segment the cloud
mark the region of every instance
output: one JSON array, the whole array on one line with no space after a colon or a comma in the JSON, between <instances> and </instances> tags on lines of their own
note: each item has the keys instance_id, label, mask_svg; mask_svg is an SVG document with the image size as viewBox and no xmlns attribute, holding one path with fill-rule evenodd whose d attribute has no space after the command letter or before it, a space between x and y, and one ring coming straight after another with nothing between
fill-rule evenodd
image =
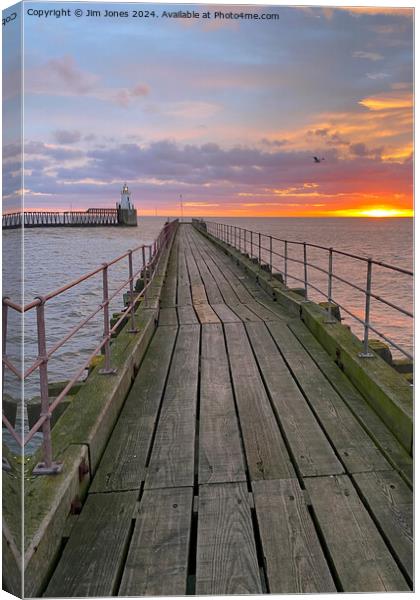
<instances>
[{"instance_id":1,"label":"cloud","mask_svg":"<svg viewBox=\"0 0 420 600\"><path fill-rule=\"evenodd\" d=\"M85 95L97 88L99 81L98 76L83 70L78 67L73 57L66 55L62 57L50 59L43 65L30 69L26 72L25 89L27 92L44 94L49 93L53 95Z\"/></svg>"},{"instance_id":2,"label":"cloud","mask_svg":"<svg viewBox=\"0 0 420 600\"><path fill-rule=\"evenodd\" d=\"M377 72L379 73L368 73L366 74L367 78L374 80L381 80L390 77L390 74L381 72Z\"/></svg>"},{"instance_id":3,"label":"cloud","mask_svg":"<svg viewBox=\"0 0 420 600\"><path fill-rule=\"evenodd\" d=\"M81 140L81 135L80 131L75 130L71 131L67 130L57 130L53 132L53 137L55 141L59 144L63 144L64 145L69 144L73 144Z\"/></svg>"},{"instance_id":4,"label":"cloud","mask_svg":"<svg viewBox=\"0 0 420 600\"><path fill-rule=\"evenodd\" d=\"M322 8L300 7L297 6L293 9L306 13L308 16L316 18L321 18L321 14L326 20L332 20L340 12L345 12L352 16L357 18L363 16L388 16L397 17L412 18L414 10L410 8L399 8L377 7L343 7L339 6Z\"/></svg>"},{"instance_id":5,"label":"cloud","mask_svg":"<svg viewBox=\"0 0 420 600\"><path fill-rule=\"evenodd\" d=\"M122 181L127 180L132 188L141 190L140 197L147 197L150 203L155 195L177 198L181 190L184 195L185 202L200 202L207 206L219 203L228 197L259 196L278 201L284 197L300 203L305 197L321 203L326 198L340 194L371 193L379 188L398 193L409 192L412 165L407 155L401 157L399 163L384 163L379 156L362 143L352 145L346 158L341 160L334 151L325 152L326 160L321 166L313 164L311 154L306 151L297 152L283 151L265 152L257 148L249 147L223 148L214 143L181 146L173 142L163 140L148 145L124 144L86 151L78 163L67 166L62 164L63 156L55 154L59 150L38 142L27 143L29 169L33 154L39 162L44 155L44 169L38 163L26 179L24 184L35 193L52 194L59 198L64 194L70 194L74 197L89 197L93 203L96 194L101 204L110 192L115 196ZM51 164L54 156L57 163Z\"/></svg>"},{"instance_id":6,"label":"cloud","mask_svg":"<svg viewBox=\"0 0 420 600\"><path fill-rule=\"evenodd\" d=\"M51 159L55 161L63 161L77 159L83 157L84 155L82 150L69 148L65 148L36 141L29 141L24 144L25 167L27 166L28 156L31 160L34 155L42 159ZM5 151L8 153L15 151L15 144L5 146Z\"/></svg>"},{"instance_id":7,"label":"cloud","mask_svg":"<svg viewBox=\"0 0 420 600\"><path fill-rule=\"evenodd\" d=\"M352 153L357 156L365 156L369 153L368 152L366 145L363 143L358 143L354 144L351 144L349 148Z\"/></svg>"},{"instance_id":8,"label":"cloud","mask_svg":"<svg viewBox=\"0 0 420 600\"><path fill-rule=\"evenodd\" d=\"M269 147L273 147L277 148L280 147L287 145L288 141L287 139L272 139L262 138L261 140L261 144L262 144Z\"/></svg>"},{"instance_id":9,"label":"cloud","mask_svg":"<svg viewBox=\"0 0 420 600\"><path fill-rule=\"evenodd\" d=\"M413 104L413 94L404 92L400 93L391 92L364 98L358 103L372 111L377 111L412 108Z\"/></svg>"},{"instance_id":10,"label":"cloud","mask_svg":"<svg viewBox=\"0 0 420 600\"><path fill-rule=\"evenodd\" d=\"M390 16L399 17L412 18L414 13L414 9L410 8L367 7L335 7L335 10L346 11L354 16L358 17L362 15L386 15Z\"/></svg>"},{"instance_id":11,"label":"cloud","mask_svg":"<svg viewBox=\"0 0 420 600\"><path fill-rule=\"evenodd\" d=\"M79 67L72 56L66 55L62 57L51 59L42 65L26 69L25 89L27 93L56 96L87 96L126 107L137 99L147 96L150 91L148 86L142 83L138 83L131 88L105 87L99 76Z\"/></svg>"},{"instance_id":12,"label":"cloud","mask_svg":"<svg viewBox=\"0 0 420 600\"><path fill-rule=\"evenodd\" d=\"M311 141L315 138L315 140L320 140L327 145L335 147L338 146L345 146L351 144L347 139L343 138L339 131L335 131L328 127L318 128L319 129L308 130L306 135L307 139Z\"/></svg>"},{"instance_id":13,"label":"cloud","mask_svg":"<svg viewBox=\"0 0 420 600\"><path fill-rule=\"evenodd\" d=\"M384 57L380 54L376 52L356 51L352 54L353 57L358 58L374 61L382 60Z\"/></svg>"},{"instance_id":14,"label":"cloud","mask_svg":"<svg viewBox=\"0 0 420 600\"><path fill-rule=\"evenodd\" d=\"M148 86L141 84L137 84L134 88L130 89L124 88L119 90L115 92L114 97L114 101L118 104L125 107L129 106L133 99L147 96L150 90ZM102 94L102 97L106 97L106 94ZM112 92L109 97L112 98Z\"/></svg>"},{"instance_id":15,"label":"cloud","mask_svg":"<svg viewBox=\"0 0 420 600\"><path fill-rule=\"evenodd\" d=\"M221 205L218 203L197 202L196 202L185 202L183 203L184 207L216 207Z\"/></svg>"}]
</instances>

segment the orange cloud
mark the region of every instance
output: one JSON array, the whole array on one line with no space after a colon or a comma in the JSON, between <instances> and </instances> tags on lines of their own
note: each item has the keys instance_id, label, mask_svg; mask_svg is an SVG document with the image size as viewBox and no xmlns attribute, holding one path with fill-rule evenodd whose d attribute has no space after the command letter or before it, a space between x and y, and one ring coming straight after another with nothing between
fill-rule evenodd
<instances>
[{"instance_id":1,"label":"orange cloud","mask_svg":"<svg viewBox=\"0 0 420 600\"><path fill-rule=\"evenodd\" d=\"M413 104L413 95L410 93L389 93L372 96L359 101L359 104L371 110L377 111L378 110L390 110L397 109L412 108Z\"/></svg>"}]
</instances>

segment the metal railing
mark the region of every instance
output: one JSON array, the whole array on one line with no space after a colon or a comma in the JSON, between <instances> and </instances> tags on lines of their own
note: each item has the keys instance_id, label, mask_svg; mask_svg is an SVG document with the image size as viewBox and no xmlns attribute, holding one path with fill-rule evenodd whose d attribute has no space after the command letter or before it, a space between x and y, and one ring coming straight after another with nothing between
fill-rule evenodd
<instances>
[{"instance_id":1,"label":"metal railing","mask_svg":"<svg viewBox=\"0 0 420 600\"><path fill-rule=\"evenodd\" d=\"M246 229L233 225L202 220L195 220L194 225L205 229L212 236L235 248L258 262L261 268L269 271L271 278L276 269L281 275L285 286L287 286L289 278L304 285L304 299L308 301L309 289L314 290L327 300L327 323L335 323L332 313L333 304L363 326L363 350L359 355L365 359L374 356L369 347L369 332L374 333L406 357L412 360L412 355L399 344L373 326L371 322L371 303L373 299L393 310L412 319L414 315L411 311L394 303L374 292L372 288L373 267L378 267L413 278L413 271L369 258L317 244L278 238L274 236ZM336 300L333 291L335 280L365 295L364 316L362 319L352 310ZM365 265L365 286L354 283L334 272L334 261L335 257L344 257L357 261L361 265ZM309 280L308 267L327 276L327 291L323 290ZM315 249L326 253L327 263L325 268L308 260L309 249ZM300 265L303 269L303 276L299 277L290 273L289 269L290 263ZM290 252L291 247L300 249L301 258L291 257ZM280 259L282 264L275 264L276 259ZM263 263L263 254L267 262Z\"/></svg>"},{"instance_id":2,"label":"metal railing","mask_svg":"<svg viewBox=\"0 0 420 600\"><path fill-rule=\"evenodd\" d=\"M104 375L114 374L116 370L112 367L111 338L125 320L130 320L129 333L137 333L135 317L135 308L141 298L145 296L152 282L164 251L168 246L176 230L178 221L174 220L163 227L155 241L149 245L140 245L132 249L63 286L24 305L19 305L7 297L3 298L3 313L2 317L3 327L2 342L3 382L6 368L10 371L22 382L38 369L41 403L41 413L39 418L26 435L17 431L3 412L1 421L22 449L38 431L42 431L43 460L35 467L34 474L54 474L61 471L63 465L53 460L53 451L51 437L51 418L53 413L79 379L94 357L102 351L104 355L104 366L99 372ZM102 302L51 347L47 347L45 308L50 300L57 297L102 272ZM103 316L103 332L102 339L55 399L50 404L48 385L48 362L57 351L77 333L81 330L101 311ZM22 314L36 310L38 356L34 363L25 370L18 368L7 356L7 330L9 309ZM111 295L109 291L109 267L127 259L128 278ZM112 327L110 326L109 307L111 301L129 285L129 299L127 307ZM137 294L134 290L134 280L139 277L143 280L143 287ZM133 257L137 253L141 259L141 267L134 272Z\"/></svg>"}]
</instances>

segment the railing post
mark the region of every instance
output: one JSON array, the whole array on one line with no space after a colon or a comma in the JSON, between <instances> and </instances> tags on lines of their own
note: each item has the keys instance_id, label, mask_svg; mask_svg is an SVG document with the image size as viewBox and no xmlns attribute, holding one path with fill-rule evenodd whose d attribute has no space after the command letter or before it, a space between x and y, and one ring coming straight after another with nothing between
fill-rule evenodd
<instances>
[{"instance_id":1,"label":"railing post","mask_svg":"<svg viewBox=\"0 0 420 600\"><path fill-rule=\"evenodd\" d=\"M37 317L38 357L41 362L39 369L40 384L41 406L41 417L45 418L42 426L43 440L42 444L43 450L43 462L38 463L33 470L33 475L39 475L58 474L62 469L63 465L53 461L52 452L51 429L51 416L49 413L48 373L48 360L46 344L45 321L45 302L43 298L39 298L41 302L36 307Z\"/></svg>"},{"instance_id":2,"label":"railing post","mask_svg":"<svg viewBox=\"0 0 420 600\"><path fill-rule=\"evenodd\" d=\"M133 276L133 262L132 255L133 253L131 249L128 251L129 271L129 289L130 293L131 315L131 328L127 331L130 333L137 333L139 330L136 328L135 319L134 295Z\"/></svg>"},{"instance_id":3,"label":"railing post","mask_svg":"<svg viewBox=\"0 0 420 600\"><path fill-rule=\"evenodd\" d=\"M273 265L272 260L272 236L269 237L270 242L269 246L270 250L269 258L270 276L270 281L272 278Z\"/></svg>"},{"instance_id":4,"label":"railing post","mask_svg":"<svg viewBox=\"0 0 420 600\"><path fill-rule=\"evenodd\" d=\"M374 357L374 353L370 352L369 345L369 338L370 316L371 287L372 279L372 259L369 257L367 265L366 287L365 296L365 308L364 331L363 348L363 352L359 353L359 356L363 358L370 358Z\"/></svg>"},{"instance_id":5,"label":"railing post","mask_svg":"<svg viewBox=\"0 0 420 600\"><path fill-rule=\"evenodd\" d=\"M253 257L253 232L252 230L250 231L251 235L251 260Z\"/></svg>"},{"instance_id":6,"label":"railing post","mask_svg":"<svg viewBox=\"0 0 420 600\"><path fill-rule=\"evenodd\" d=\"M142 253L143 273L143 289L145 289L147 285L147 273L146 262L145 251L145 247L143 244L142 249Z\"/></svg>"},{"instance_id":7,"label":"railing post","mask_svg":"<svg viewBox=\"0 0 420 600\"><path fill-rule=\"evenodd\" d=\"M288 254L287 256L288 250L288 244L286 240L284 243L284 285L287 286L287 269L288 265L287 262Z\"/></svg>"},{"instance_id":8,"label":"railing post","mask_svg":"<svg viewBox=\"0 0 420 600\"><path fill-rule=\"evenodd\" d=\"M3 358L6 358L7 334L8 314L8 305L4 302L9 298L4 296L3 300L2 307L2 354ZM5 366L3 361L2 364L2 391L4 387L4 382Z\"/></svg>"},{"instance_id":9,"label":"railing post","mask_svg":"<svg viewBox=\"0 0 420 600\"><path fill-rule=\"evenodd\" d=\"M307 246L305 241L303 244L303 248L304 268L304 282L305 296L305 300L308 300L308 282L307 261Z\"/></svg>"},{"instance_id":10,"label":"railing post","mask_svg":"<svg viewBox=\"0 0 420 600\"><path fill-rule=\"evenodd\" d=\"M328 278L328 318L326 323L332 324L336 322L332 317L332 293L333 271L333 248L329 248L329 255Z\"/></svg>"},{"instance_id":11,"label":"railing post","mask_svg":"<svg viewBox=\"0 0 420 600\"><path fill-rule=\"evenodd\" d=\"M104 368L99 370L99 374L116 374L116 369L111 369L110 342L110 331L109 308L109 300L108 277L108 264L103 262L103 333L103 339L106 340L104 346L105 361Z\"/></svg>"},{"instance_id":12,"label":"railing post","mask_svg":"<svg viewBox=\"0 0 420 600\"><path fill-rule=\"evenodd\" d=\"M261 234L259 231L258 236L258 248L259 253L258 255L259 263L260 269L262 265L261 264Z\"/></svg>"}]
</instances>

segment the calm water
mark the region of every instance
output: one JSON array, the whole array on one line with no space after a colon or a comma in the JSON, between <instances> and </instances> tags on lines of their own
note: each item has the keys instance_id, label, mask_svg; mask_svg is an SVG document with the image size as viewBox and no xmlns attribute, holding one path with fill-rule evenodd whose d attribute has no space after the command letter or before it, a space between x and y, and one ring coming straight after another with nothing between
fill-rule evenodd
<instances>
[{"instance_id":1,"label":"calm water","mask_svg":"<svg viewBox=\"0 0 420 600\"><path fill-rule=\"evenodd\" d=\"M24 265L25 269L25 302L63 285L109 260L140 244L149 244L155 239L166 219L158 217L142 217L137 228L29 229L25 231ZM413 224L411 219L316 219L294 218L214 218L209 220L232 224L288 240L305 241L366 256L411 269L413 257ZM49 302L46 309L47 336L49 348L101 302L103 276L99 275ZM98 343L102 334L102 321L99 314L89 325L63 346L49 363L49 380L54 381L68 379ZM372 324L408 351L412 350L413 335L412 320L374 301L372 305ZM400 306L412 311L412 282L410 277L375 267L373 273L373 292ZM15 231L3 232L3 294L19 299L19 281L15 265L20 259L19 233ZM364 288L366 279L366 267L364 263L347 259L334 258L334 271L344 278ZM334 281L333 298L362 318L364 309L364 294ZM25 317L25 369L35 360L37 353L35 311L30 311ZM110 268L110 292L115 291L128 276L127 260ZM8 354L15 362L19 362L19 350L13 342L17 328L17 317L11 310L8 341ZM288 268L290 287L299 287L303 285L290 277L303 278L303 267L290 261ZM321 290L327 291L326 276L315 269L309 269L309 281ZM308 260L324 268L328 265L328 254L314 249L308 251ZM26 381L25 397L30 398L38 394L38 378L35 374ZM19 396L19 387L12 375L5 376L5 391L15 397ZM302 248L289 243L288 257L302 259ZM362 335L361 324L342 313L356 334ZM121 291L112 303L111 313L120 310L123 305ZM273 262L276 270L283 271L284 260L278 256ZM318 293L311 290L310 297L316 301L326 300ZM274 244L274 250L283 253L283 244ZM135 269L140 268L140 254L133 264Z\"/></svg>"}]
</instances>

